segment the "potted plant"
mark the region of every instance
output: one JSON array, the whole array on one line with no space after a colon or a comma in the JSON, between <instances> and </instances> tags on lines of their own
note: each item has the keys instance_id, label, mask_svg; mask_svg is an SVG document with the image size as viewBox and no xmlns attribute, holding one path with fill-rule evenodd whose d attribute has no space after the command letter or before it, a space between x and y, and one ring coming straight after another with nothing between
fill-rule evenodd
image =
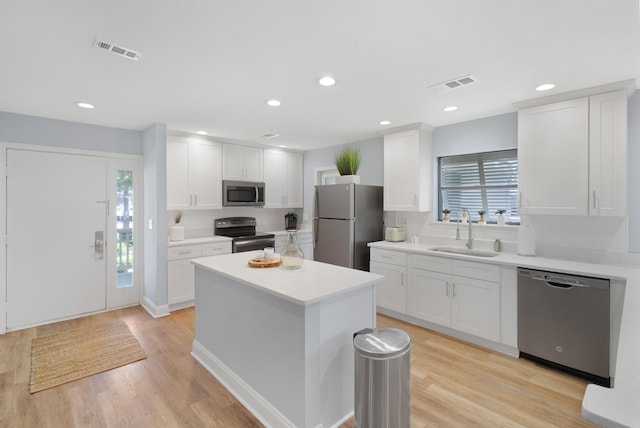
<instances>
[{"instance_id":1,"label":"potted plant","mask_svg":"<svg viewBox=\"0 0 640 428\"><path fill-rule=\"evenodd\" d=\"M504 226L505 223L504 214L507 211L504 209L500 209L495 212L497 215L498 213L497 223L498 225L503 226Z\"/></svg>"},{"instance_id":2,"label":"potted plant","mask_svg":"<svg viewBox=\"0 0 640 428\"><path fill-rule=\"evenodd\" d=\"M180 223L182 219L182 211L177 211L174 217L174 222L175 224L170 227L169 233L169 237L170 241L180 241L184 240L184 227Z\"/></svg>"},{"instance_id":3,"label":"potted plant","mask_svg":"<svg viewBox=\"0 0 640 428\"><path fill-rule=\"evenodd\" d=\"M449 213L450 215L450 210L448 209L444 209L442 210L443 216L442 220L444 223L448 223L450 220Z\"/></svg>"},{"instance_id":4,"label":"potted plant","mask_svg":"<svg viewBox=\"0 0 640 428\"><path fill-rule=\"evenodd\" d=\"M481 210L477 212L479 213L480 218L479 216L478 224L486 224L486 218L485 220L484 216L486 212L487 211Z\"/></svg>"},{"instance_id":5,"label":"potted plant","mask_svg":"<svg viewBox=\"0 0 640 428\"><path fill-rule=\"evenodd\" d=\"M336 152L335 159L335 165L341 177L336 177L336 183L351 183L360 184L360 177L356 175L360 165L361 157L359 148L352 146L345 146L340 152Z\"/></svg>"}]
</instances>

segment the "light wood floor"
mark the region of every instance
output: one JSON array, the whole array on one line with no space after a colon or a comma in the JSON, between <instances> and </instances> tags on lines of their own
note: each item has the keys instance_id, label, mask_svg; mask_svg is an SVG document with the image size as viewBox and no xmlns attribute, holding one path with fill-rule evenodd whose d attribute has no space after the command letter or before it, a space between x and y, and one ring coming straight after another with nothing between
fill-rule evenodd
<instances>
[{"instance_id":1,"label":"light wood floor","mask_svg":"<svg viewBox=\"0 0 640 428\"><path fill-rule=\"evenodd\" d=\"M194 334L194 310L190 309L174 312L168 317L153 320L141 307L135 307L0 335L0 427L255 427L261 424L204 369L189 355ZM404 329L412 338L412 427L591 427L580 415L580 404L587 382L568 375L521 360L486 350L388 317L378 316L378 327L391 326ZM91 324L118 317L126 322L147 353L147 359L116 369L34 394L29 394L30 347L32 338ZM342 426L353 427L353 419Z\"/></svg>"}]
</instances>

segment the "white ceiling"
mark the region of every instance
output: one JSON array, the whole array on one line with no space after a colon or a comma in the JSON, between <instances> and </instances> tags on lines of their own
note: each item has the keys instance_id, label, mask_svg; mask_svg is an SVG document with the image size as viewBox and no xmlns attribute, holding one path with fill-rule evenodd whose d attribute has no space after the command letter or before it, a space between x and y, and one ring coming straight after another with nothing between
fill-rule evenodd
<instances>
[{"instance_id":1,"label":"white ceiling","mask_svg":"<svg viewBox=\"0 0 640 428\"><path fill-rule=\"evenodd\" d=\"M514 111L513 102L629 79L640 81L640 33L638 0L181 0L0 0L0 111L31 115L142 131L154 122L166 123L168 129L192 132L203 130L223 139L272 145L283 144L295 149L311 149L377 137L390 128L420 122L437 126ZM92 46L96 37L141 53L141 59L135 62ZM469 74L475 76L479 82L450 92L436 93L429 86ZM325 73L336 77L338 84L327 89L315 83ZM556 88L543 94L535 92L536 85L548 82L556 83ZM77 108L76 100L96 104L94 111ZM280 108L268 107L264 102L272 97L282 101ZM280 133L280 137L268 140L261 138L264 133ZM447 105L458 105L457 112L442 112ZM385 118L393 123L385 128L377 123Z\"/></svg>"}]
</instances>

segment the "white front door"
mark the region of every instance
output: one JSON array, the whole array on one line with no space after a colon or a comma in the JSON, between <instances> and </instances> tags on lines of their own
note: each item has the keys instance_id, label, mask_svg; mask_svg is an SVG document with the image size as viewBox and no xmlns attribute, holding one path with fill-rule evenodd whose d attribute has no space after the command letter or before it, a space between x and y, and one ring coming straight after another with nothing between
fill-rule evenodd
<instances>
[{"instance_id":1,"label":"white front door","mask_svg":"<svg viewBox=\"0 0 640 428\"><path fill-rule=\"evenodd\" d=\"M7 293L7 329L14 329L106 309L106 256L105 251L107 215L107 161L106 157L30 150L7 149L6 223L7 229L6 269Z\"/></svg>"}]
</instances>

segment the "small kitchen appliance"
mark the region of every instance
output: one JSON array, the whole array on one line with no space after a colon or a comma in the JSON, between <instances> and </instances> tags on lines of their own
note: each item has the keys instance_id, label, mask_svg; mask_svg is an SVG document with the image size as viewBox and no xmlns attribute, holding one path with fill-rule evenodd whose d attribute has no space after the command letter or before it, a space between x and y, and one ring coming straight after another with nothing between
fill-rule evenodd
<instances>
[{"instance_id":1,"label":"small kitchen appliance","mask_svg":"<svg viewBox=\"0 0 640 428\"><path fill-rule=\"evenodd\" d=\"M293 230L297 229L297 214L293 212L288 212L285 216L285 230Z\"/></svg>"},{"instance_id":2,"label":"small kitchen appliance","mask_svg":"<svg viewBox=\"0 0 640 428\"><path fill-rule=\"evenodd\" d=\"M406 240L406 229L399 227L387 227L385 233L385 240L391 242L400 242Z\"/></svg>"},{"instance_id":3,"label":"small kitchen appliance","mask_svg":"<svg viewBox=\"0 0 640 428\"><path fill-rule=\"evenodd\" d=\"M275 247L275 235L270 233L256 232L256 219L252 217L228 217L214 220L214 234L220 236L224 236L232 238L232 252L234 253L251 251L256 250L262 250L267 247Z\"/></svg>"}]
</instances>

